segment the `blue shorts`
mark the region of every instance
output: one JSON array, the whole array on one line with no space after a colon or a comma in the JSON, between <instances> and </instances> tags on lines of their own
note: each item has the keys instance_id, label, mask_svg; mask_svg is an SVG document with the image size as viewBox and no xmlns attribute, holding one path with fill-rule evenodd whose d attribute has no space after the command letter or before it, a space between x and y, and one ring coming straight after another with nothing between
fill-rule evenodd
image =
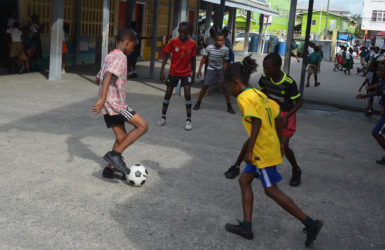
<instances>
[{"instance_id":1,"label":"blue shorts","mask_svg":"<svg viewBox=\"0 0 385 250\"><path fill-rule=\"evenodd\" d=\"M380 119L374 128L372 132L372 134L385 134L385 117L380 116L382 117Z\"/></svg>"},{"instance_id":2,"label":"blue shorts","mask_svg":"<svg viewBox=\"0 0 385 250\"><path fill-rule=\"evenodd\" d=\"M255 166L251 164L247 164L243 172L244 173L250 173L256 175L256 178L260 179L260 180L264 189L272 186L276 184L282 180L282 178L279 172L277 171L276 166L269 167L261 169L259 169Z\"/></svg>"}]
</instances>

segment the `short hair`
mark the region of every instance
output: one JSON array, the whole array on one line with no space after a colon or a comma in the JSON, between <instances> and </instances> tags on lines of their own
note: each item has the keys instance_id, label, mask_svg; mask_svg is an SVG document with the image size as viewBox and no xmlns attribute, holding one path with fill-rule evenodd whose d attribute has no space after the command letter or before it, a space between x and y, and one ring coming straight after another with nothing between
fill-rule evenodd
<instances>
[{"instance_id":1,"label":"short hair","mask_svg":"<svg viewBox=\"0 0 385 250\"><path fill-rule=\"evenodd\" d=\"M179 28L185 28L189 30L193 29L192 28L192 25L190 23L186 22L182 22L179 24Z\"/></svg>"},{"instance_id":2,"label":"short hair","mask_svg":"<svg viewBox=\"0 0 385 250\"><path fill-rule=\"evenodd\" d=\"M277 53L271 53L266 56L265 57L263 61L264 63L267 62L271 63L280 67L282 66L282 60L281 56Z\"/></svg>"},{"instance_id":3,"label":"short hair","mask_svg":"<svg viewBox=\"0 0 385 250\"><path fill-rule=\"evenodd\" d=\"M117 35L117 40L118 42L126 40L135 41L137 40L137 38L135 34L132 30L133 29L129 29L125 28L126 29L119 30L119 31Z\"/></svg>"},{"instance_id":4,"label":"short hair","mask_svg":"<svg viewBox=\"0 0 385 250\"><path fill-rule=\"evenodd\" d=\"M221 36L225 37L224 33L222 32L216 32L215 37L216 38Z\"/></svg>"}]
</instances>

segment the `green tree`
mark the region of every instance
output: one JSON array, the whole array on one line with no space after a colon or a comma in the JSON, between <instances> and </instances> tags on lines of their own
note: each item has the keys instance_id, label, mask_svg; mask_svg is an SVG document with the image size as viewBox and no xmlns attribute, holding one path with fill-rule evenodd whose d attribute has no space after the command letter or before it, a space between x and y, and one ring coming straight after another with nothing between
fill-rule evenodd
<instances>
[{"instance_id":1,"label":"green tree","mask_svg":"<svg viewBox=\"0 0 385 250\"><path fill-rule=\"evenodd\" d=\"M358 38L363 38L364 36L364 31L361 29L362 19L361 15L357 14L355 14L350 17L355 21L357 22L355 31L354 36Z\"/></svg>"}]
</instances>

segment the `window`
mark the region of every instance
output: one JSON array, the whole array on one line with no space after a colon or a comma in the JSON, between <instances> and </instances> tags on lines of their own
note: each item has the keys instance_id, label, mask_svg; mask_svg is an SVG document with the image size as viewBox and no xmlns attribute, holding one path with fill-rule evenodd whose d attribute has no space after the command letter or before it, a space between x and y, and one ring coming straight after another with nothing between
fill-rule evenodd
<instances>
[{"instance_id":1,"label":"window","mask_svg":"<svg viewBox=\"0 0 385 250\"><path fill-rule=\"evenodd\" d=\"M311 25L316 25L316 20L312 20Z\"/></svg>"},{"instance_id":2,"label":"window","mask_svg":"<svg viewBox=\"0 0 385 250\"><path fill-rule=\"evenodd\" d=\"M379 10L373 10L372 12L372 16L371 21L376 22L385 22L385 11Z\"/></svg>"}]
</instances>

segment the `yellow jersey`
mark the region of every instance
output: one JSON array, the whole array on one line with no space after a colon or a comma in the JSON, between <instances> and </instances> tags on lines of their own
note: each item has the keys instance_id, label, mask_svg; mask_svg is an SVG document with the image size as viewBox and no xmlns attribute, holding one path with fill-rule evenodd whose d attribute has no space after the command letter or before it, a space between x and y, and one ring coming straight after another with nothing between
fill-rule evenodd
<instances>
[{"instance_id":1,"label":"yellow jersey","mask_svg":"<svg viewBox=\"0 0 385 250\"><path fill-rule=\"evenodd\" d=\"M257 118L261 120L261 125L253 150L253 164L259 168L264 168L274 166L280 164L282 161L279 138L276 132L275 123L275 119L279 116L280 110L279 104L269 98L262 92L253 88L248 88L238 95L237 100L242 116L242 122L250 138L252 126L251 117Z\"/></svg>"}]
</instances>

